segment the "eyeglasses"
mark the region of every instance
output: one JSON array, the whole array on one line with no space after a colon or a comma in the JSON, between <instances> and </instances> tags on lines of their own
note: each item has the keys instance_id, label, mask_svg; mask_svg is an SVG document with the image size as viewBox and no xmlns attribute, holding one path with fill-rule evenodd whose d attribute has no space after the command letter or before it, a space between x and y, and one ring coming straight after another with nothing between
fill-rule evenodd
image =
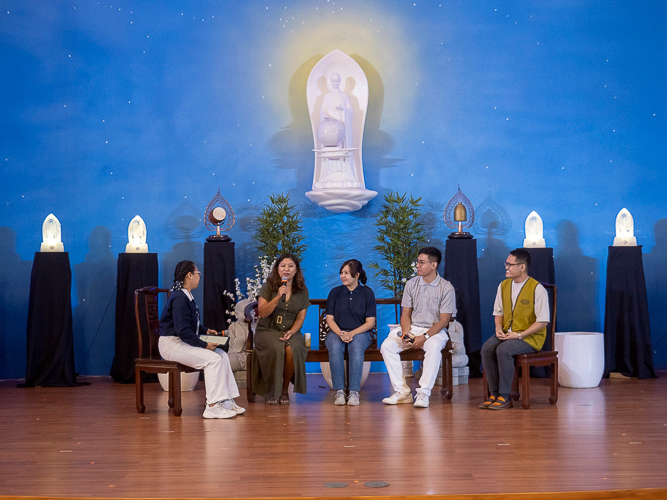
<instances>
[{"instance_id":1,"label":"eyeglasses","mask_svg":"<svg viewBox=\"0 0 667 500\"><path fill-rule=\"evenodd\" d=\"M201 275L201 272L200 271L196 271L192 273L193 275L196 274Z\"/></svg>"},{"instance_id":2,"label":"eyeglasses","mask_svg":"<svg viewBox=\"0 0 667 500\"><path fill-rule=\"evenodd\" d=\"M425 261L421 260L417 260L416 265L419 266L423 266L430 263L432 262L427 260Z\"/></svg>"},{"instance_id":3,"label":"eyeglasses","mask_svg":"<svg viewBox=\"0 0 667 500\"><path fill-rule=\"evenodd\" d=\"M523 264L524 263L510 263L506 261L504 264L505 268L510 268L510 267Z\"/></svg>"}]
</instances>

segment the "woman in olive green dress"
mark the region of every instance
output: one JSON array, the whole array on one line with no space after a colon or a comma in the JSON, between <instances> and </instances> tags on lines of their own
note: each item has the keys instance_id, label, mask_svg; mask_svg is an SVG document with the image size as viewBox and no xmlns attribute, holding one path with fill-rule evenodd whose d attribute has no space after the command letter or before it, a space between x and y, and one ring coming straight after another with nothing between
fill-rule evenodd
<instances>
[{"instance_id":1,"label":"woman in olive green dress","mask_svg":"<svg viewBox=\"0 0 667 500\"><path fill-rule=\"evenodd\" d=\"M257 325L254 339L252 383L256 394L263 395L267 404L289 404L289 383L293 382L295 393L306 393L305 360L307 351L301 329L310 303L308 293L297 257L290 254L283 254L277 259L269 277L260 291L258 301L258 314L260 318Z\"/></svg>"}]
</instances>

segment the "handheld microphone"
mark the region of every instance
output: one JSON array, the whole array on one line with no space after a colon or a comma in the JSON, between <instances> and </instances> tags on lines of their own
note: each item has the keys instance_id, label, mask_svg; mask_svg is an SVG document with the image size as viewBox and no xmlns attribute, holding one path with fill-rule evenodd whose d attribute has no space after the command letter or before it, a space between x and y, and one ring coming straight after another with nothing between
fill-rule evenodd
<instances>
[{"instance_id":1,"label":"handheld microphone","mask_svg":"<svg viewBox=\"0 0 667 500\"><path fill-rule=\"evenodd\" d=\"M285 302L286 300L286 295L284 292L281 297L281 302ZM281 282L281 286L286 286L288 282L287 280L283 279Z\"/></svg>"}]
</instances>

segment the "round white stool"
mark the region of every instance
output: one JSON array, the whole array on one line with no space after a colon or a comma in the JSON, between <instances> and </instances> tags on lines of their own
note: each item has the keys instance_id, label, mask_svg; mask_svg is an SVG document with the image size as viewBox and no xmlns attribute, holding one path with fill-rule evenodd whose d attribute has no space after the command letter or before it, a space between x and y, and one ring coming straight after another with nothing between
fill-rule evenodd
<instances>
[{"instance_id":1,"label":"round white stool","mask_svg":"<svg viewBox=\"0 0 667 500\"><path fill-rule=\"evenodd\" d=\"M181 392L193 391L198 383L199 377L199 371L187 373L185 372L181 372ZM164 391L169 391L169 375L166 373L158 373L158 378L161 386Z\"/></svg>"},{"instance_id":2,"label":"round white stool","mask_svg":"<svg viewBox=\"0 0 667 500\"><path fill-rule=\"evenodd\" d=\"M590 388L599 386L604 370L604 337L602 333L596 332L556 332L555 340L559 363L558 368L558 381L561 386L572 388Z\"/></svg>"}]
</instances>

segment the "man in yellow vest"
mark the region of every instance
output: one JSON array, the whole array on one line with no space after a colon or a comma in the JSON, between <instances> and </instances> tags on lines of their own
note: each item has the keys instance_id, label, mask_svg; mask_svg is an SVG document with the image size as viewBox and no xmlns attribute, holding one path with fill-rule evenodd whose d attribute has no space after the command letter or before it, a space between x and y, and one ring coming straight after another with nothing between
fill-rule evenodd
<instances>
[{"instance_id":1,"label":"man in yellow vest","mask_svg":"<svg viewBox=\"0 0 667 500\"><path fill-rule=\"evenodd\" d=\"M528 269L530 265L530 253L522 248L511 251L505 263L505 272L506 278L498 287L494 306L495 334L486 341L481 350L483 368L487 378L490 397L479 407L484 409L501 410L513 407L510 393L514 372L514 355L538 352L543 346L546 336L546 326L549 321L549 308L547 292L544 287L528 275Z\"/></svg>"}]
</instances>

